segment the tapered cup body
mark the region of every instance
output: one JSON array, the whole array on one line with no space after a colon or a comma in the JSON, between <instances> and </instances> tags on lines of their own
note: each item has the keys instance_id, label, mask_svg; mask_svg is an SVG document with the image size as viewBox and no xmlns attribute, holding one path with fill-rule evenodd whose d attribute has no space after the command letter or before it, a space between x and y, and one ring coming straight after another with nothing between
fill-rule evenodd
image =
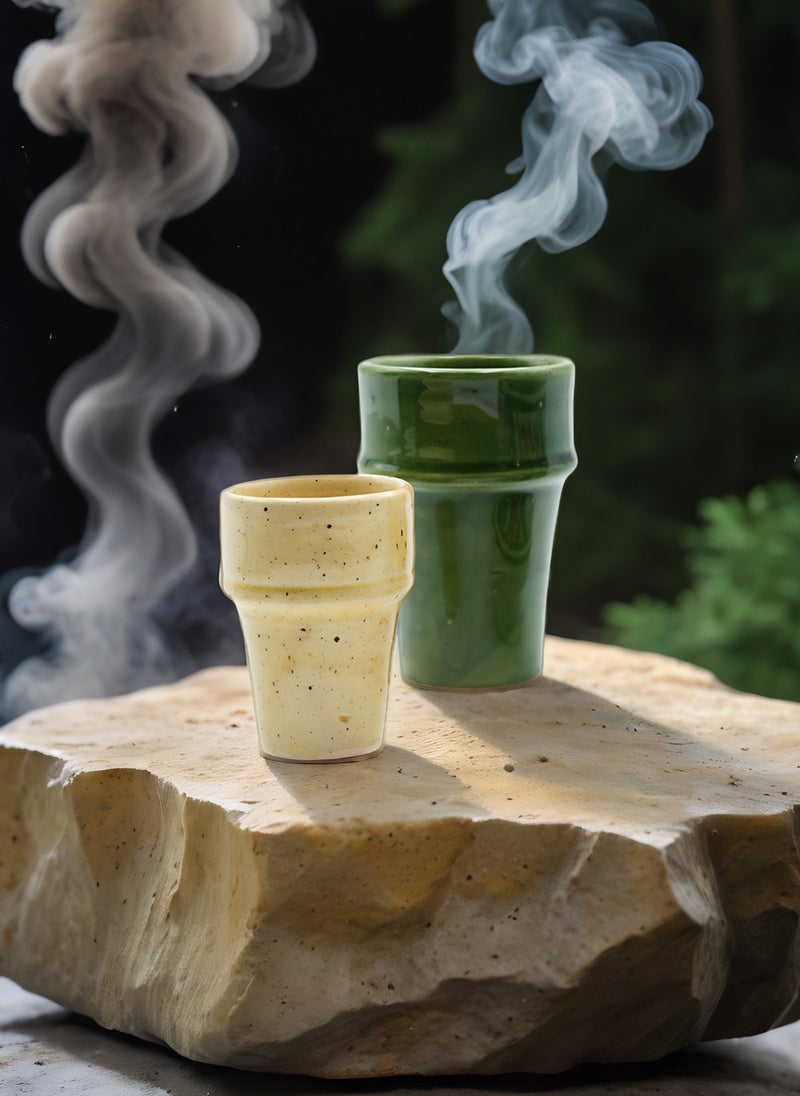
<instances>
[{"instance_id":1,"label":"tapered cup body","mask_svg":"<svg viewBox=\"0 0 800 1096\"><path fill-rule=\"evenodd\" d=\"M236 605L244 636L261 753L273 760L316 762L352 760L374 754L382 748L397 612L413 581L413 491L407 482L387 476L296 476L248 482L230 487L221 493L221 587Z\"/></svg>"},{"instance_id":2,"label":"tapered cup body","mask_svg":"<svg viewBox=\"0 0 800 1096\"><path fill-rule=\"evenodd\" d=\"M397 475L413 484L415 495L416 582L399 615L400 664L404 678L414 685L449 689L499 689L526 684L541 675L548 584L555 526L563 483L577 463L573 442L574 364L566 358L540 356L448 356L410 355L369 359L359 366L361 441L358 466L361 473Z\"/></svg>"}]
</instances>

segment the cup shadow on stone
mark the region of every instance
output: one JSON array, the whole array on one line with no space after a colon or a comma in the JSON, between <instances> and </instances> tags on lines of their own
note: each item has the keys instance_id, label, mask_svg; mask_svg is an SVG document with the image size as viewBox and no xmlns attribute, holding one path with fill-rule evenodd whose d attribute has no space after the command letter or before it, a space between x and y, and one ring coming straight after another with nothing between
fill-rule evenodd
<instances>
[{"instance_id":1,"label":"cup shadow on stone","mask_svg":"<svg viewBox=\"0 0 800 1096\"><path fill-rule=\"evenodd\" d=\"M485 817L489 813L470 796L469 790L457 776L443 767L405 748L387 744L379 755L358 762L317 765L269 762L273 776L308 814L309 818L319 824L332 823L341 819L348 806L354 806L354 817L364 817L364 804L375 803L376 788L380 788L381 801L386 807L386 822L398 822L415 814L420 807L420 791L424 786L426 819L434 819L438 812L433 808L441 804L441 817L451 817L454 799L464 811L476 818Z\"/></svg>"},{"instance_id":2,"label":"cup shadow on stone","mask_svg":"<svg viewBox=\"0 0 800 1096\"><path fill-rule=\"evenodd\" d=\"M743 794L771 800L776 810L790 811L795 803L787 789L785 772L775 763L774 773L755 772L740 748L729 750L616 704L603 697L545 676L525 688L503 692L460 693L428 691L425 695L446 718L458 721L468 733L506 754L517 775L533 775L539 781L595 795L610 803L625 804L633 795L652 794L700 804L708 801L710 788L719 806L727 813L749 812L743 806ZM523 753L520 749L520 723L532 733ZM760 770L770 767L769 759L753 750ZM587 747L586 730L592 734L594 744ZM581 712L581 724L575 724L575 712Z\"/></svg>"}]
</instances>

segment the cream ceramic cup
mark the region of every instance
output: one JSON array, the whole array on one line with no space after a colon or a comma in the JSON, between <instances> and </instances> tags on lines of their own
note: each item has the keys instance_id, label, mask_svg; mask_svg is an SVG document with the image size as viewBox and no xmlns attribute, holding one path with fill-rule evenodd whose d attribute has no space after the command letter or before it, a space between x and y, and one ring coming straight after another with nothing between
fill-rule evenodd
<instances>
[{"instance_id":1,"label":"cream ceramic cup","mask_svg":"<svg viewBox=\"0 0 800 1096\"><path fill-rule=\"evenodd\" d=\"M271 760L309 762L345 761L371 756L382 749L396 621L399 607L413 580L413 489L404 480L376 475L328 475L267 479L237 484L221 493L221 587L237 606L245 642L261 753Z\"/></svg>"}]
</instances>

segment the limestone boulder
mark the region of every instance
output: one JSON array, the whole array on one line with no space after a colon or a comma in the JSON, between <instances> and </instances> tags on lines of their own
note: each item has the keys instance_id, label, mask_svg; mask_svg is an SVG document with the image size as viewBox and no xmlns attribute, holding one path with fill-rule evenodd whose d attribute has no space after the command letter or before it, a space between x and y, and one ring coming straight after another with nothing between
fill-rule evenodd
<instances>
[{"instance_id":1,"label":"limestone boulder","mask_svg":"<svg viewBox=\"0 0 800 1096\"><path fill-rule=\"evenodd\" d=\"M297 766L266 762L258 753L246 670L211 669L176 684L109 700L73 702L27 714L0 735L0 973L106 1026L168 1044L189 1058L250 1069L339 1077L563 1070L577 1063L650 1060L696 1040L752 1034L800 1018L800 859L798 841L800 706L734 693L703 671L665 658L552 638L542 681L519 691L471 695L421 692L393 680L385 751L355 764Z\"/></svg>"}]
</instances>

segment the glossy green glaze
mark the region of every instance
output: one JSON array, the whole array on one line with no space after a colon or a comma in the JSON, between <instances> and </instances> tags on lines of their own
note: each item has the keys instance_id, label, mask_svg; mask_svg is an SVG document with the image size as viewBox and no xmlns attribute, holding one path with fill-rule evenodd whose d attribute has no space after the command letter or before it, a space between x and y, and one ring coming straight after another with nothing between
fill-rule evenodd
<instances>
[{"instance_id":1,"label":"glossy green glaze","mask_svg":"<svg viewBox=\"0 0 800 1096\"><path fill-rule=\"evenodd\" d=\"M501 688L524 684L540 676L549 567L558 505L564 480L576 466L572 425L574 366L568 359L542 356L406 356L374 358L358 366L362 432L358 471L400 476L415 486L416 581L401 610L398 629L402 675L412 684L451 689Z\"/></svg>"}]
</instances>

